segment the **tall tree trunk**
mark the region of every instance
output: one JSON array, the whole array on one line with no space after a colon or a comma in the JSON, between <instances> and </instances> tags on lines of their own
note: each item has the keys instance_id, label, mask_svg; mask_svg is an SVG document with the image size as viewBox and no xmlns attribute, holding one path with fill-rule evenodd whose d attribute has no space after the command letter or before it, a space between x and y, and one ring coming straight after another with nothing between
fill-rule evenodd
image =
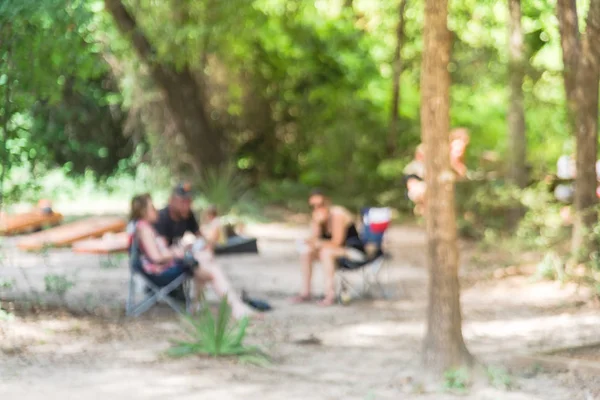
<instances>
[{"instance_id":1,"label":"tall tree trunk","mask_svg":"<svg viewBox=\"0 0 600 400\"><path fill-rule=\"evenodd\" d=\"M166 104L178 129L185 139L190 154L194 160L196 169L200 167L217 167L223 163L225 156L223 139L213 127L208 117L201 90L198 85L193 74L188 67L177 69L173 66L154 60L155 50L137 23L133 15L126 9L121 0L105 0L105 6L112 16L120 32L130 40L140 59L148 65L155 84L163 91Z\"/></svg>"},{"instance_id":2,"label":"tall tree trunk","mask_svg":"<svg viewBox=\"0 0 600 400\"><path fill-rule=\"evenodd\" d=\"M392 104L391 102L390 121L387 146L388 148L388 155L392 156L395 154L397 145L397 131L400 97L400 80L403 69L403 65L402 61L401 52L404 42L405 11L407 3L407 0L400 0L398 8L398 17L399 17L396 34L397 40L394 56L393 65Z\"/></svg>"},{"instance_id":3,"label":"tall tree trunk","mask_svg":"<svg viewBox=\"0 0 600 400\"><path fill-rule=\"evenodd\" d=\"M579 29L576 4L576 0L557 0L557 15L559 23L559 27L564 68L563 69L563 76L567 105L568 118L571 130L575 136L576 128L575 122L577 108L576 91L576 80L580 51Z\"/></svg>"},{"instance_id":4,"label":"tall tree trunk","mask_svg":"<svg viewBox=\"0 0 600 400\"><path fill-rule=\"evenodd\" d=\"M595 165L597 159L599 75L600 51L599 47L600 43L600 0L592 0L588 12L586 32L581 41L581 50L576 80L577 87L576 94L577 106L576 121L576 164L575 199L576 217L573 235L573 249L577 255L581 249L588 249L586 237L592 229L597 220L597 213L594 208L597 202L596 192L597 180Z\"/></svg>"},{"instance_id":5,"label":"tall tree trunk","mask_svg":"<svg viewBox=\"0 0 600 400\"><path fill-rule=\"evenodd\" d=\"M522 84L523 84L525 63L523 45L523 32L521 26L521 0L509 0L509 9L510 13L509 26L509 65L510 87L510 104L508 116L509 140L509 146L508 169L511 182L521 188L525 187L527 183L526 158L526 142L525 121Z\"/></svg>"},{"instance_id":6,"label":"tall tree trunk","mask_svg":"<svg viewBox=\"0 0 600 400\"><path fill-rule=\"evenodd\" d=\"M452 367L471 364L472 358L466 347L462 334L462 321L459 296L457 234L454 193L454 175L450 167L449 150L449 104L450 76L448 70L451 48L451 37L447 27L447 0L426 0L425 11L423 62L421 80L421 118L422 134L426 152L427 216L429 287L428 324L423 349L423 360L426 367L438 373Z\"/></svg>"},{"instance_id":7,"label":"tall tree trunk","mask_svg":"<svg viewBox=\"0 0 600 400\"><path fill-rule=\"evenodd\" d=\"M600 0L591 0L587 18L586 34L582 37L579 32L576 0L557 0L557 14L561 36L561 45L563 54L564 70L564 79L569 121L576 139L576 168L577 172L575 184L575 217L573 235L572 248L574 255L581 255L581 250L586 248L586 237L597 220L597 216L593 208L597 201L595 193L597 182L595 167L597 152L597 141L598 97L600 50L598 44L600 40Z\"/></svg>"}]
</instances>

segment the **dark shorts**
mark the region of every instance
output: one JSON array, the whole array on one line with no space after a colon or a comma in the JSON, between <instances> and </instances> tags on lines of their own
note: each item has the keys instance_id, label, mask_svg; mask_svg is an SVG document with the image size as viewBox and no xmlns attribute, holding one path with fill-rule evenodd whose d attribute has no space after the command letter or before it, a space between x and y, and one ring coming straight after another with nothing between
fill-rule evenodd
<instances>
[{"instance_id":1,"label":"dark shorts","mask_svg":"<svg viewBox=\"0 0 600 400\"><path fill-rule=\"evenodd\" d=\"M362 252L366 254L365 245L361 239L359 238L349 238L351 239L347 239L343 246L347 248L352 248Z\"/></svg>"},{"instance_id":2,"label":"dark shorts","mask_svg":"<svg viewBox=\"0 0 600 400\"><path fill-rule=\"evenodd\" d=\"M166 270L159 274L146 274L147 277L151 282L160 287L164 287L182 275L190 273L190 269L183 264L183 263L178 261L175 265Z\"/></svg>"}]
</instances>

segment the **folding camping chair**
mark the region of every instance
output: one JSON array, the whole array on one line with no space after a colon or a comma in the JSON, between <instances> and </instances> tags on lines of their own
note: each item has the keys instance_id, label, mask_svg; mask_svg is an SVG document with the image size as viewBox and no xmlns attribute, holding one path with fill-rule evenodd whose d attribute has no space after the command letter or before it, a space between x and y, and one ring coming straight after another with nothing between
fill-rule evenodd
<instances>
[{"instance_id":1,"label":"folding camping chair","mask_svg":"<svg viewBox=\"0 0 600 400\"><path fill-rule=\"evenodd\" d=\"M126 315L136 317L149 310L152 306L160 301L164 301L174 310L182 315L191 311L192 303L190 294L193 289L193 280L189 274L182 274L167 285L162 287L157 286L151 281L143 270L141 260L138 240L134 234L129 253L130 257L130 275L128 295L126 306ZM185 310L183 310L179 304L169 296L173 291L182 286L185 297ZM149 290L145 292L145 298L136 304L136 278L142 281Z\"/></svg>"},{"instance_id":2,"label":"folding camping chair","mask_svg":"<svg viewBox=\"0 0 600 400\"><path fill-rule=\"evenodd\" d=\"M388 295L380 278L380 274L384 268L389 257L383 250L383 241L385 232L390 224L391 216L391 210L388 208L367 208L362 211L363 230L361 239L364 246L372 245L376 246L374 250L364 261L356 261L346 258L342 258L338 259L338 273L340 300L344 303L349 301L348 295L351 297L363 297L369 294L373 287L377 288L383 298L387 298ZM354 284L347 275L347 272L358 271L359 269L361 273L361 285Z\"/></svg>"}]
</instances>

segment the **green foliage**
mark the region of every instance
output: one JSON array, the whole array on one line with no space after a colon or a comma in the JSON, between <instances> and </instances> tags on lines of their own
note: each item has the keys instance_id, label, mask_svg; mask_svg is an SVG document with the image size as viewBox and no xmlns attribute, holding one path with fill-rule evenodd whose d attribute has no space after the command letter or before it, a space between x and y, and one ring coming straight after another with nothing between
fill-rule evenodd
<instances>
[{"instance_id":1,"label":"green foliage","mask_svg":"<svg viewBox=\"0 0 600 400\"><path fill-rule=\"evenodd\" d=\"M103 58L101 46L96 35L98 19L87 0L68 1L64 0L10 0L2 3L0 10L0 131L0 182L12 181L2 192L4 197L19 198L21 193L35 188L35 177L49 169L59 167L68 173L81 174L91 169L100 176L105 176L126 165L118 163L133 154L132 141L122 133L126 115L120 108L120 96L116 82ZM25 167L33 172L33 181L20 181L17 174L12 174L11 169Z\"/></svg>"},{"instance_id":2,"label":"green foliage","mask_svg":"<svg viewBox=\"0 0 600 400\"><path fill-rule=\"evenodd\" d=\"M456 196L459 215L459 230L464 236L479 237L485 232L491 230L502 230L507 228L507 222L506 213L513 208L520 206L520 194L518 189L509 185L502 181L473 180L471 181L461 181L456 184Z\"/></svg>"},{"instance_id":3,"label":"green foliage","mask_svg":"<svg viewBox=\"0 0 600 400\"><path fill-rule=\"evenodd\" d=\"M75 282L69 279L66 275L60 274L49 274L44 277L45 288L46 292L51 293L57 294L59 297L63 298L69 290L75 286Z\"/></svg>"},{"instance_id":4,"label":"green foliage","mask_svg":"<svg viewBox=\"0 0 600 400\"><path fill-rule=\"evenodd\" d=\"M564 272L564 264L561 258L557 253L553 251L548 251L545 255L543 259L537 264L535 277L541 279L556 280L554 279L564 280L565 275Z\"/></svg>"},{"instance_id":5,"label":"green foliage","mask_svg":"<svg viewBox=\"0 0 600 400\"><path fill-rule=\"evenodd\" d=\"M443 386L445 390L447 390L463 392L467 390L470 384L470 374L468 369L464 368L457 369L451 369L447 370L444 374L444 382Z\"/></svg>"},{"instance_id":6,"label":"green foliage","mask_svg":"<svg viewBox=\"0 0 600 400\"><path fill-rule=\"evenodd\" d=\"M401 171L420 140L420 68L422 45L423 7L421 2L408 2L400 82L400 106L395 155L386 152L391 102L392 62L396 45L397 1L354 1L350 8L341 1L317 2L305 0L174 1L122 0L154 50L148 62L139 59L129 37L120 35L101 0L6 0L0 6L0 132L2 136L2 175L9 181L2 193L17 201L42 186L36 181L50 169L59 167L69 176L107 177L116 172L129 172L151 162L167 166L177 175L191 173L186 144L147 64L172 67L176 71L191 71L203 93L203 108L217 136L225 138L228 158L258 194L277 203L293 207L305 188L317 186L332 190L346 205L356 208L372 203L392 205L405 210L410 209L400 184ZM478 169L481 154L490 149L506 156L507 68L507 5L501 0L479 1L452 1L449 22L453 34L451 110L452 126L467 126L473 133L466 160L471 170ZM536 177L552 168L570 134L566 125L559 35L553 2L537 1L522 4L527 65L524 85L529 158ZM465 189L471 196L469 201L461 203L461 230L475 236L485 228L501 229L501 212L513 203L512 190L498 182ZM224 209L237 209L252 202L231 200L239 192L237 172L211 173L209 202L223 202ZM23 167L31 171L31 179L20 179ZM475 208L471 216L465 216L468 207Z\"/></svg>"},{"instance_id":7,"label":"green foliage","mask_svg":"<svg viewBox=\"0 0 600 400\"><path fill-rule=\"evenodd\" d=\"M244 345L247 327L249 322L248 318L243 318L238 322L231 322L231 311L225 295L220 302L217 315L215 317L206 304L198 317L187 317L185 328L190 340L184 341L173 341L173 345L168 351L169 356L180 357L194 355L207 355L217 357L224 357L233 356L252 361L267 360L258 348Z\"/></svg>"},{"instance_id":8,"label":"green foliage","mask_svg":"<svg viewBox=\"0 0 600 400\"><path fill-rule=\"evenodd\" d=\"M486 368L486 372L489 382L493 387L504 390L509 390L514 386L513 380L511 376L506 369L500 367L490 366Z\"/></svg>"},{"instance_id":9,"label":"green foliage","mask_svg":"<svg viewBox=\"0 0 600 400\"><path fill-rule=\"evenodd\" d=\"M14 280L0 279L0 289L9 289L13 288L14 284Z\"/></svg>"},{"instance_id":10,"label":"green foliage","mask_svg":"<svg viewBox=\"0 0 600 400\"><path fill-rule=\"evenodd\" d=\"M123 260L127 257L125 255L121 254L112 254L105 257L107 258L102 258L100 261L100 267L103 269L114 269L119 268L122 264Z\"/></svg>"},{"instance_id":11,"label":"green foliage","mask_svg":"<svg viewBox=\"0 0 600 400\"><path fill-rule=\"evenodd\" d=\"M307 197L310 192L310 188L309 187L291 179L285 179L280 181L272 180L266 180L260 183L257 196L266 204L271 205L279 205L293 210L308 211Z\"/></svg>"},{"instance_id":12,"label":"green foliage","mask_svg":"<svg viewBox=\"0 0 600 400\"><path fill-rule=\"evenodd\" d=\"M250 184L246 177L239 172L235 166L229 164L222 167L205 170L197 182L197 186L203 199L210 204L217 206L222 214L231 214L252 213L256 211L250 188Z\"/></svg>"},{"instance_id":13,"label":"green foliage","mask_svg":"<svg viewBox=\"0 0 600 400\"><path fill-rule=\"evenodd\" d=\"M521 196L522 203L528 210L517 229L516 236L521 242L524 247L529 247L535 249L546 249L551 248L559 243L568 237L569 231L562 219L560 209L565 205L557 203L548 187L545 183L541 183L536 186L526 189Z\"/></svg>"},{"instance_id":14,"label":"green foliage","mask_svg":"<svg viewBox=\"0 0 600 400\"><path fill-rule=\"evenodd\" d=\"M10 321L14 319L14 315L11 313L7 311L2 308L2 304L0 301L0 321Z\"/></svg>"}]
</instances>

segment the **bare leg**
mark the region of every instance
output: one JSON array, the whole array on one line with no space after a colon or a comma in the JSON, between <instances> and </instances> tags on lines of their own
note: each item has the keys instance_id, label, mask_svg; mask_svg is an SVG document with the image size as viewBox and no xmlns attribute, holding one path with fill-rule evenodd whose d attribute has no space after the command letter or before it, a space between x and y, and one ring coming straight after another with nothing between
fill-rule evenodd
<instances>
[{"instance_id":1,"label":"bare leg","mask_svg":"<svg viewBox=\"0 0 600 400\"><path fill-rule=\"evenodd\" d=\"M343 256L345 251L343 248L323 248L320 253L320 257L323 267L325 290L325 297L319 304L324 306L328 306L334 304L336 295L335 290L335 281L336 259Z\"/></svg>"},{"instance_id":2,"label":"bare leg","mask_svg":"<svg viewBox=\"0 0 600 400\"><path fill-rule=\"evenodd\" d=\"M312 278L313 264L315 259L315 255L313 251L310 251L302 256L302 286L300 295L307 298L310 297L312 291L311 288Z\"/></svg>"},{"instance_id":3,"label":"bare leg","mask_svg":"<svg viewBox=\"0 0 600 400\"><path fill-rule=\"evenodd\" d=\"M212 285L213 289L220 298L226 295L229 303L231 307L233 316L237 319L247 316L250 316L255 313L241 300L240 296L236 293L225 274L218 264L211 260L211 256L201 252L196 255L196 256L200 263L200 268L196 270L195 277L199 284L206 283L208 282Z\"/></svg>"},{"instance_id":4,"label":"bare leg","mask_svg":"<svg viewBox=\"0 0 600 400\"><path fill-rule=\"evenodd\" d=\"M302 281L301 291L299 295L292 298L291 301L295 303L299 303L304 302L310 300L312 290L311 289L312 274L313 268L313 264L316 258L315 252L309 249L302 255L301 261L302 265L301 269Z\"/></svg>"}]
</instances>

